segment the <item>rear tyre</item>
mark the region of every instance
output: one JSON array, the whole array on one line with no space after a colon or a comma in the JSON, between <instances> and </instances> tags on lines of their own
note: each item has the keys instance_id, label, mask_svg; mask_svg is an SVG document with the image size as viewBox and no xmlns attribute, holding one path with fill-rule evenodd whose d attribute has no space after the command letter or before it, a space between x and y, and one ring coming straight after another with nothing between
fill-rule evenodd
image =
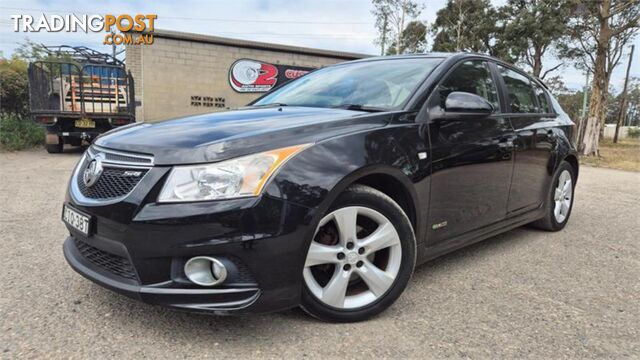
<instances>
[{"instance_id":1,"label":"rear tyre","mask_svg":"<svg viewBox=\"0 0 640 360\"><path fill-rule=\"evenodd\" d=\"M396 301L407 285L415 266L416 248L415 236L410 221L400 206L384 193L363 185L353 185L342 193L320 221L308 251L303 271L303 289L301 305L306 312L321 320L335 322L353 322L365 320L383 311Z\"/></svg>"},{"instance_id":2,"label":"rear tyre","mask_svg":"<svg viewBox=\"0 0 640 360\"><path fill-rule=\"evenodd\" d=\"M45 147L47 152L50 153L61 153L63 150L64 142L63 144L63 139L62 137L58 137L58 144L46 144Z\"/></svg>"},{"instance_id":3,"label":"rear tyre","mask_svg":"<svg viewBox=\"0 0 640 360\"><path fill-rule=\"evenodd\" d=\"M545 202L545 216L541 219L531 224L533 226L545 230L554 232L562 230L566 225L569 219L571 212L574 198L575 180L574 168L568 162L563 161L558 168L555 174Z\"/></svg>"}]
</instances>

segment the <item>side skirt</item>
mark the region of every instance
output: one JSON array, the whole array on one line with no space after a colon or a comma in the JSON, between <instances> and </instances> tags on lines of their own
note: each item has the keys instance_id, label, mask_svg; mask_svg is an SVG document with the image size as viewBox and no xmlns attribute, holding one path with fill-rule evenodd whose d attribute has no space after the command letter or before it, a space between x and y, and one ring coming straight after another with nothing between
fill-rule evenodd
<instances>
[{"instance_id":1,"label":"side skirt","mask_svg":"<svg viewBox=\"0 0 640 360\"><path fill-rule=\"evenodd\" d=\"M418 265L448 253L486 239L495 236L513 229L530 223L543 217L545 209L543 206L534 210L509 218L497 223L475 230L466 233L442 242L427 248L425 252L426 256L418 261Z\"/></svg>"}]
</instances>

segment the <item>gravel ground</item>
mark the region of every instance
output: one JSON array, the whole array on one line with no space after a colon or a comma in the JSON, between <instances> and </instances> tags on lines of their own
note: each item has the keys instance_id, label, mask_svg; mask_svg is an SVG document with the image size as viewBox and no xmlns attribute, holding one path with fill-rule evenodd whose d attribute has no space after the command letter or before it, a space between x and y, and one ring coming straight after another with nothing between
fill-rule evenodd
<instances>
[{"instance_id":1,"label":"gravel ground","mask_svg":"<svg viewBox=\"0 0 640 360\"><path fill-rule=\"evenodd\" d=\"M0 358L33 357L76 358L103 357L177 357L362 358L380 357L427 358L639 358L640 351L640 173L582 167L572 217L564 232L548 233L526 228L517 229L440 258L418 268L408 288L395 305L380 316L368 322L340 325L321 323L296 310L262 316L218 317L180 313L139 303L104 289L84 279L66 265L61 247L66 231L59 219L66 183L80 152L49 156L42 149L15 153L0 153L0 249L3 280L0 297Z\"/></svg>"}]
</instances>

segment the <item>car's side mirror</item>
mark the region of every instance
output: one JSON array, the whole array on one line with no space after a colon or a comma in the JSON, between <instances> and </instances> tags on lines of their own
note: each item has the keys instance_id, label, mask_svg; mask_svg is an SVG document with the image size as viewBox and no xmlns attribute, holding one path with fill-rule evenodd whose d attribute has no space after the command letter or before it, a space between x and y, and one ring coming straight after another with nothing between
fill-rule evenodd
<instances>
[{"instance_id":1,"label":"car's side mirror","mask_svg":"<svg viewBox=\"0 0 640 360\"><path fill-rule=\"evenodd\" d=\"M451 92L447 97L445 103L445 113L450 114L461 114L481 116L489 116L494 110L493 105L484 98L476 94L465 92Z\"/></svg>"}]
</instances>

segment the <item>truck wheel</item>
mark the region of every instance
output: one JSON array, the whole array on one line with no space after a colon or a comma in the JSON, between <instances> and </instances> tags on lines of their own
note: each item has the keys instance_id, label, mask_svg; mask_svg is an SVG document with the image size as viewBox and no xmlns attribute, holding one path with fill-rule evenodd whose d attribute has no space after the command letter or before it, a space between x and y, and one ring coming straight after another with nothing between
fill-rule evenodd
<instances>
[{"instance_id":1,"label":"truck wheel","mask_svg":"<svg viewBox=\"0 0 640 360\"><path fill-rule=\"evenodd\" d=\"M58 137L59 140L57 144L46 144L45 147L47 152L50 153L61 153L63 150L64 142L63 144L63 139L62 137Z\"/></svg>"}]
</instances>

